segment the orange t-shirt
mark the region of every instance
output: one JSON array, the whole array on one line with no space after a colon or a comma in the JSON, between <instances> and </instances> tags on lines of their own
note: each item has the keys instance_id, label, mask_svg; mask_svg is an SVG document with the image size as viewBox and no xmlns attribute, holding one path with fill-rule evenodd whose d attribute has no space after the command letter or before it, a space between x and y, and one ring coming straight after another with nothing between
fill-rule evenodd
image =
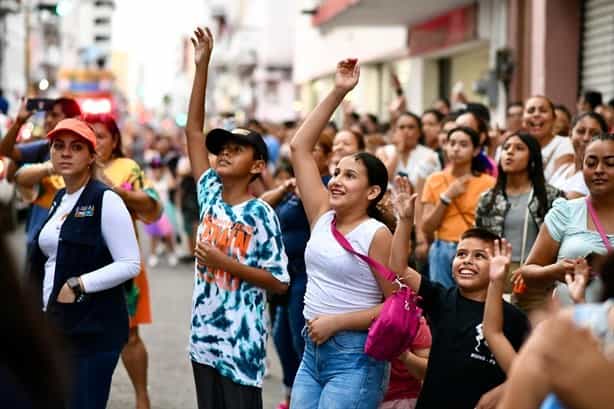
<instances>
[{"instance_id":1,"label":"orange t-shirt","mask_svg":"<svg viewBox=\"0 0 614 409\"><path fill-rule=\"evenodd\" d=\"M481 194L494 186L496 180L491 176L483 173L478 176L474 176L470 178L466 185L466 191L455 198L452 202L446 209L441 223L439 227L435 232L437 239L454 242L458 242L460 237L464 231L474 226L475 220L476 208ZM441 194L445 192L456 179L449 169L443 171L434 173L427 178L423 191L422 198L422 203L427 203L435 205L439 203Z\"/></svg>"}]
</instances>

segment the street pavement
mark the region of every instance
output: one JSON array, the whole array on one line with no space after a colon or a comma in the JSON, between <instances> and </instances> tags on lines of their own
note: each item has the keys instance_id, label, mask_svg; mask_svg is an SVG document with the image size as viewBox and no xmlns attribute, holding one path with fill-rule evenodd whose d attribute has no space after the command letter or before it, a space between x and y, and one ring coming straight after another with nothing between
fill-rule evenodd
<instances>
[{"instance_id":1,"label":"street pavement","mask_svg":"<svg viewBox=\"0 0 614 409\"><path fill-rule=\"evenodd\" d=\"M149 354L149 387L152 409L189 409L196 408L196 397L191 368L188 358L187 347L188 343L193 276L193 264L181 264L171 269L166 262L163 256L158 267L148 269L153 313L153 323L139 327ZM134 394L127 372L120 361L114 374L108 409L130 409L135 407ZM282 398L281 369L270 339L268 351L270 365L269 376L264 382L263 393L264 409L274 409ZM23 225L8 236L8 241L18 262L22 263L25 256L25 238ZM143 249L148 248L146 235L141 234Z\"/></svg>"}]
</instances>

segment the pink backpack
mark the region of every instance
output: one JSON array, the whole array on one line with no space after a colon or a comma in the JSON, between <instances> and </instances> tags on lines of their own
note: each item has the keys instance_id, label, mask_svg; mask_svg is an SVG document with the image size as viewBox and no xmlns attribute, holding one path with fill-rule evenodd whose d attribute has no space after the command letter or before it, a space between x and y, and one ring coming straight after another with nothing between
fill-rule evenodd
<instances>
[{"instance_id":1,"label":"pink backpack","mask_svg":"<svg viewBox=\"0 0 614 409\"><path fill-rule=\"evenodd\" d=\"M380 263L363 254L358 253L336 227L336 218L331 223L331 231L338 243L347 251L360 258L376 271L382 277L387 280L398 284L400 288L386 299L378 316L369 329L368 335L365 345L365 353L378 360L391 360L396 358L403 352L409 348L415 337L419 327L422 310L417 305L418 297L416 293L397 279L396 274Z\"/></svg>"}]
</instances>

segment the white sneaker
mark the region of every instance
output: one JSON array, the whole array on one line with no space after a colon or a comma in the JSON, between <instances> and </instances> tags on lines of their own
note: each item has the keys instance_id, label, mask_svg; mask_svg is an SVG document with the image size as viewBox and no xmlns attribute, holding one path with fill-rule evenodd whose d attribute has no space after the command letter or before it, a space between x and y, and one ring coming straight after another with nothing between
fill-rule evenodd
<instances>
[{"instance_id":1,"label":"white sneaker","mask_svg":"<svg viewBox=\"0 0 614 409\"><path fill-rule=\"evenodd\" d=\"M170 254L168 257L168 263L170 267L174 267L178 265L178 259L176 255L174 254Z\"/></svg>"},{"instance_id":2,"label":"white sneaker","mask_svg":"<svg viewBox=\"0 0 614 409\"><path fill-rule=\"evenodd\" d=\"M152 268L157 266L159 264L159 260L157 256L155 255L150 255L148 259L148 266Z\"/></svg>"}]
</instances>

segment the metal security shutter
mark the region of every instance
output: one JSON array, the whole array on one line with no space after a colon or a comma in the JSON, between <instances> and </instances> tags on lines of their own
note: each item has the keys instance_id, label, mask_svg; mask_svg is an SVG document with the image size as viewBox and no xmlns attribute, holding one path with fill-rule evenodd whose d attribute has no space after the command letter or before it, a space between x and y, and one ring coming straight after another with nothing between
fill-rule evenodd
<instances>
[{"instance_id":1,"label":"metal security shutter","mask_svg":"<svg viewBox=\"0 0 614 409\"><path fill-rule=\"evenodd\" d=\"M586 0L584 8L584 26L582 42L582 71L581 78L582 90L592 89L602 92L605 102L614 97L614 0Z\"/></svg>"}]
</instances>

